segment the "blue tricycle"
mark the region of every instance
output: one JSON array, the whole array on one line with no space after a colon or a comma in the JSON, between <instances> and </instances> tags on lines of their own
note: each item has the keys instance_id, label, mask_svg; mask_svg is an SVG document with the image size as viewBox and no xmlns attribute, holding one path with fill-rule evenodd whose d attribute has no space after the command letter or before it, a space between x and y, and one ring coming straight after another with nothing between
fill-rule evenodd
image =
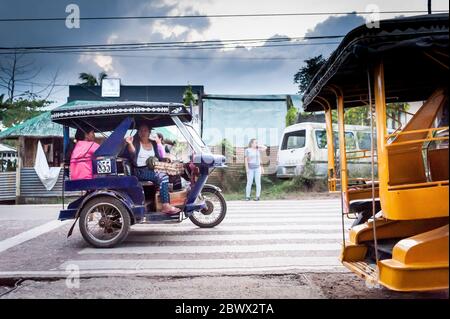
<instances>
[{"instance_id":1,"label":"blue tricycle","mask_svg":"<svg viewBox=\"0 0 450 319\"><path fill-rule=\"evenodd\" d=\"M84 239L94 247L107 248L120 244L127 237L131 225L142 223L178 223L188 218L196 225L203 228L213 227L221 223L226 214L227 208L225 200L218 187L206 183L208 176L214 168L225 167L225 156L212 154L196 131L191 125L192 115L189 109L182 104L176 103L142 102L88 102L75 105L58 107L51 111L51 120L64 126L64 155L70 143L69 130L88 126L106 137L95 153L92 161L93 179L69 180L69 167L66 158L64 167L63 200L65 192L80 192L82 195L60 211L59 220L75 219L68 235L70 236L78 219L80 231ZM170 216L159 211L158 196L158 186L151 182L139 180L133 173L133 166L129 158L123 156L125 144L123 139L141 124L145 124L152 128L176 126L186 140L189 147L189 159L179 163L184 171L180 175L183 180L181 189L170 191L171 204L181 209L179 213Z\"/></svg>"}]
</instances>

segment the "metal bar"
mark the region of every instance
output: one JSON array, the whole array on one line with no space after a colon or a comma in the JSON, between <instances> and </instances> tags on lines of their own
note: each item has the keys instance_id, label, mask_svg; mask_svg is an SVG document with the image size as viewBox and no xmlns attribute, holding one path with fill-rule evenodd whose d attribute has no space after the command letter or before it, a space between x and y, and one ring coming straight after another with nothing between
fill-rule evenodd
<instances>
[{"instance_id":1,"label":"metal bar","mask_svg":"<svg viewBox=\"0 0 450 319\"><path fill-rule=\"evenodd\" d=\"M345 125L344 120L345 116L344 109L344 98L342 92L337 92L337 96L338 118L338 129L339 139L340 165L341 179L342 183L341 187L344 194L347 192L348 183L347 160L346 152L345 137ZM346 209L347 212L348 203L345 203Z\"/></svg>"},{"instance_id":2,"label":"metal bar","mask_svg":"<svg viewBox=\"0 0 450 319\"><path fill-rule=\"evenodd\" d=\"M425 52L423 53L429 58L443 67L448 70L449 68L449 66L442 62L437 59L431 55Z\"/></svg>"},{"instance_id":3,"label":"metal bar","mask_svg":"<svg viewBox=\"0 0 450 319\"><path fill-rule=\"evenodd\" d=\"M449 183L449 181L448 180L444 180L442 181L427 182L421 183L407 184L392 186L389 187L388 190L392 190L407 189L421 187L427 187L445 185Z\"/></svg>"},{"instance_id":4,"label":"metal bar","mask_svg":"<svg viewBox=\"0 0 450 319\"><path fill-rule=\"evenodd\" d=\"M372 182L371 187L372 203L373 233L374 238L375 256L377 268L378 269L378 262L379 258L378 253L377 237L376 228L376 221L375 214L376 216L375 207L376 207L375 200L375 176L374 169L375 165L374 160L374 145L373 140L374 142L373 136L374 132L373 113L372 96L372 92L370 76L370 71L368 68L367 71L368 88L369 100L370 123L371 135L370 133L371 138L371 176ZM377 280L378 278L378 271L377 272Z\"/></svg>"},{"instance_id":5,"label":"metal bar","mask_svg":"<svg viewBox=\"0 0 450 319\"><path fill-rule=\"evenodd\" d=\"M385 147L388 148L394 148L398 146L408 145L417 144L429 141L438 141L449 140L449 137L432 137L434 138L429 138L414 140L412 141L400 142L386 145Z\"/></svg>"},{"instance_id":6,"label":"metal bar","mask_svg":"<svg viewBox=\"0 0 450 319\"><path fill-rule=\"evenodd\" d=\"M405 135L412 134L421 133L444 130L448 130L450 128L447 126L444 127L430 128L416 130L404 131L396 133L392 133L387 135L386 138L387 139L401 135Z\"/></svg>"},{"instance_id":7,"label":"metal bar","mask_svg":"<svg viewBox=\"0 0 450 319\"><path fill-rule=\"evenodd\" d=\"M340 172L341 188L340 186L341 194L341 223L342 231L343 247L345 250L345 228L344 215L348 213L348 209L347 200L344 194L346 194L348 185L346 161L345 135L344 114L344 98L342 93L339 89L333 90L337 98L338 120L338 126L339 144L340 148L339 150L340 154L339 159Z\"/></svg>"},{"instance_id":8,"label":"metal bar","mask_svg":"<svg viewBox=\"0 0 450 319\"><path fill-rule=\"evenodd\" d=\"M328 185L328 191L336 191L336 183L333 181L336 177L335 165L334 150L333 136L332 117L332 112L331 107L329 103L326 99L320 98L319 104L320 103L324 109L325 113L326 132L327 142L327 153L328 161L327 165Z\"/></svg>"}]
</instances>

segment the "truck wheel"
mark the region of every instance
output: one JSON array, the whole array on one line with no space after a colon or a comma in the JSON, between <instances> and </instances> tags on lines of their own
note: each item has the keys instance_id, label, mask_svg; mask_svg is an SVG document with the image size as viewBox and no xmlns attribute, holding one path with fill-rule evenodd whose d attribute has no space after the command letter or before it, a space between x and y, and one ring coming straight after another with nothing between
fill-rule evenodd
<instances>
[{"instance_id":1,"label":"truck wheel","mask_svg":"<svg viewBox=\"0 0 450 319\"><path fill-rule=\"evenodd\" d=\"M197 226L204 228L211 228L216 226L222 222L225 217L227 209L226 202L222 194L218 190L211 188L204 188L201 193L200 199L205 201L207 207L202 210L196 211L189 217L192 222Z\"/></svg>"},{"instance_id":2,"label":"truck wheel","mask_svg":"<svg viewBox=\"0 0 450 319\"><path fill-rule=\"evenodd\" d=\"M92 199L82 209L79 222L80 231L84 239L91 245L97 248L110 248L122 242L127 237L130 226L130 216L128 211L121 201L112 197L103 196Z\"/></svg>"}]
</instances>

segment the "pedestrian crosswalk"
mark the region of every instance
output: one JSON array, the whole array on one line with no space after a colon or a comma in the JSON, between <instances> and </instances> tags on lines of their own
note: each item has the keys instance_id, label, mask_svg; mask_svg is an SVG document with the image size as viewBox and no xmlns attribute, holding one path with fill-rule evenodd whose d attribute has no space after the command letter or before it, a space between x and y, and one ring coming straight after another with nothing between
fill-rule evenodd
<instances>
[{"instance_id":1,"label":"pedestrian crosswalk","mask_svg":"<svg viewBox=\"0 0 450 319\"><path fill-rule=\"evenodd\" d=\"M226 218L220 225L210 229L200 229L187 220L180 224L135 225L124 243L117 247L108 249L85 248L80 250L75 258L66 261L58 267L62 271L69 265L76 265L82 273L128 274L126 273L147 274L244 273L279 272L299 270L306 271L343 271L344 269L338 260L341 248L342 238L340 201L334 199L328 200L268 201L253 202L231 201L227 203L228 209ZM352 221L347 219L344 227L348 229Z\"/></svg>"}]
</instances>

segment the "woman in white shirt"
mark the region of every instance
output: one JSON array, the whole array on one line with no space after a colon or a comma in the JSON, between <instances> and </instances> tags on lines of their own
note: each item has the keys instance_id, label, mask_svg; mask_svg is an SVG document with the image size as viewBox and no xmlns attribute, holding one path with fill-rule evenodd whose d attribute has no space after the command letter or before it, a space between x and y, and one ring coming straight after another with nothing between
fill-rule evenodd
<instances>
[{"instance_id":1,"label":"woman in white shirt","mask_svg":"<svg viewBox=\"0 0 450 319\"><path fill-rule=\"evenodd\" d=\"M264 171L261 162L261 156L260 151L264 151L268 148L263 145L258 146L258 141L254 138L250 140L249 145L244 154L244 160L247 178L246 191L246 201L250 200L251 189L252 187L253 181L255 181L256 187L256 195L255 200L258 201L260 200L261 188L261 176Z\"/></svg>"},{"instance_id":2,"label":"woman in white shirt","mask_svg":"<svg viewBox=\"0 0 450 319\"><path fill-rule=\"evenodd\" d=\"M168 214L176 214L181 210L171 205L170 206L169 187L169 179L167 174L156 172L147 167L146 162L149 157L153 156L161 160L161 155L160 155L155 141L150 140L150 129L147 125L143 124L138 128L138 133L133 137L130 136L126 138L127 147L130 157L133 161L135 168L135 175L142 181L151 181L160 186L160 196L162 204L162 212Z\"/></svg>"}]
</instances>

